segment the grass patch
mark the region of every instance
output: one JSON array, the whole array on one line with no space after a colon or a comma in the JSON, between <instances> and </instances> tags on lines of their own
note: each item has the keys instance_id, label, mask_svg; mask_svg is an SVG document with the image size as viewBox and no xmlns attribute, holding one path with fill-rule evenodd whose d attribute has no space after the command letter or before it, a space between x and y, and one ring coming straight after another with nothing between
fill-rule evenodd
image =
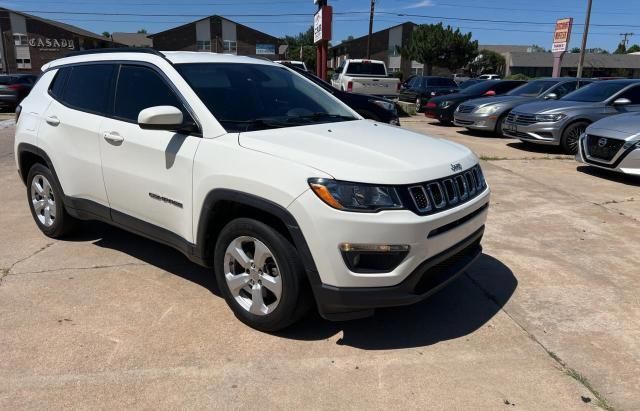
<instances>
[{"instance_id":1,"label":"grass patch","mask_svg":"<svg viewBox=\"0 0 640 411\"><path fill-rule=\"evenodd\" d=\"M508 160L508 158L506 157L488 156L483 156L485 155L481 156L480 155L480 159L484 161L495 161Z\"/></svg>"},{"instance_id":2,"label":"grass patch","mask_svg":"<svg viewBox=\"0 0 640 411\"><path fill-rule=\"evenodd\" d=\"M607 400L592 386L588 379L577 371L569 367L565 367L565 373L569 376L577 381L583 385L597 400L596 405L601 408L608 411L615 411L615 408L609 404Z\"/></svg>"}]
</instances>

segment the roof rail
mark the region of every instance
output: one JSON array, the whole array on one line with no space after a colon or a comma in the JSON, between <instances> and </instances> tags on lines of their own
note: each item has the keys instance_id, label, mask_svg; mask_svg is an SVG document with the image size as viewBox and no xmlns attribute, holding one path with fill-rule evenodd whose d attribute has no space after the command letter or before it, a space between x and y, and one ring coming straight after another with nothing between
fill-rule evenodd
<instances>
[{"instance_id":1,"label":"roof rail","mask_svg":"<svg viewBox=\"0 0 640 411\"><path fill-rule=\"evenodd\" d=\"M153 54L161 57L166 59L165 55L159 51L151 48L122 47L118 48L111 48L93 49L77 51L72 52L68 53L65 57L70 57L75 56L97 54L120 53L140 53Z\"/></svg>"}]
</instances>

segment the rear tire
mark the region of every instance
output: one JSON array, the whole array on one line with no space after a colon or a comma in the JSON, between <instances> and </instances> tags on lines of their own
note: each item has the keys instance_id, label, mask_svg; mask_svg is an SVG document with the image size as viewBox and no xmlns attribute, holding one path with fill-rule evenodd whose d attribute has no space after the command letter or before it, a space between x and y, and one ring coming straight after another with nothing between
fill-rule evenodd
<instances>
[{"instance_id":1,"label":"rear tire","mask_svg":"<svg viewBox=\"0 0 640 411\"><path fill-rule=\"evenodd\" d=\"M286 328L300 319L308 310L313 300L309 294L304 269L294 246L281 234L271 227L259 221L247 218L238 218L227 224L222 230L216 243L214 254L214 266L216 278L220 289L227 303L237 318L248 326L264 332L273 332Z\"/></svg>"},{"instance_id":2,"label":"rear tire","mask_svg":"<svg viewBox=\"0 0 640 411\"><path fill-rule=\"evenodd\" d=\"M418 97L415 102L415 105L416 113L421 113L423 112L422 107L422 99Z\"/></svg>"},{"instance_id":3,"label":"rear tire","mask_svg":"<svg viewBox=\"0 0 640 411\"><path fill-rule=\"evenodd\" d=\"M502 128L505 120L508 114L509 113L506 113L501 116L498 119L496 123L496 126L494 131L497 136L501 137L505 137L502 131Z\"/></svg>"},{"instance_id":4,"label":"rear tire","mask_svg":"<svg viewBox=\"0 0 640 411\"><path fill-rule=\"evenodd\" d=\"M28 202L32 216L38 227L46 236L53 238L60 238L72 232L76 225L77 220L70 216L65 209L63 202L64 197L61 188L51 172L47 167L41 164L35 164L30 168L27 178L27 185L26 189Z\"/></svg>"},{"instance_id":5,"label":"rear tire","mask_svg":"<svg viewBox=\"0 0 640 411\"><path fill-rule=\"evenodd\" d=\"M577 152L579 138L585 131L589 124L588 122L582 121L577 122L573 123L566 127L562 135L560 144L564 152L569 155L576 154Z\"/></svg>"}]
</instances>

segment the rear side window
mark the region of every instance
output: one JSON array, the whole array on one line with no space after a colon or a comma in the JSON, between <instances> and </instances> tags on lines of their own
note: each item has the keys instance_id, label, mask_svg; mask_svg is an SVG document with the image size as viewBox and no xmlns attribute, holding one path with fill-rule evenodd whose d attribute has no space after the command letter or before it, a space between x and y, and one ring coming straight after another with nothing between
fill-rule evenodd
<instances>
[{"instance_id":1,"label":"rear side window","mask_svg":"<svg viewBox=\"0 0 640 411\"><path fill-rule=\"evenodd\" d=\"M137 123L139 112L145 109L156 106L173 106L182 110L186 120L187 116L180 101L174 92L159 74L150 68L139 66L123 65L120 70L116 91L115 109L114 114L116 117L123 120Z\"/></svg>"},{"instance_id":2,"label":"rear side window","mask_svg":"<svg viewBox=\"0 0 640 411\"><path fill-rule=\"evenodd\" d=\"M522 82L516 82L502 81L494 85L491 89L495 91L497 95L498 94L503 94L519 86L525 84Z\"/></svg>"},{"instance_id":3,"label":"rear side window","mask_svg":"<svg viewBox=\"0 0 640 411\"><path fill-rule=\"evenodd\" d=\"M116 66L111 64L90 64L71 67L62 93L61 100L64 104L76 109L102 115L108 115L109 111L110 93L113 76Z\"/></svg>"},{"instance_id":4,"label":"rear side window","mask_svg":"<svg viewBox=\"0 0 640 411\"><path fill-rule=\"evenodd\" d=\"M633 104L640 104L640 86L636 86L627 90L618 96L617 98L626 98L630 100L632 105Z\"/></svg>"},{"instance_id":5,"label":"rear side window","mask_svg":"<svg viewBox=\"0 0 640 411\"><path fill-rule=\"evenodd\" d=\"M559 98L573 91L577 88L577 81L570 81L572 82L567 82L560 85L551 91L556 94Z\"/></svg>"},{"instance_id":6,"label":"rear side window","mask_svg":"<svg viewBox=\"0 0 640 411\"><path fill-rule=\"evenodd\" d=\"M69 74L71 70L71 68L66 67L59 69L50 85L49 90L50 94L56 99L61 100L64 90L65 85Z\"/></svg>"}]
</instances>

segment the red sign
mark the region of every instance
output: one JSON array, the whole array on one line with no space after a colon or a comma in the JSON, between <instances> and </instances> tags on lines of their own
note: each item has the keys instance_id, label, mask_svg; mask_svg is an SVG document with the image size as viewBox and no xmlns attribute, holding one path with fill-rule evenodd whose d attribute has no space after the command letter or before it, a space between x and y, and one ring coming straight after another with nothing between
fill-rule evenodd
<instances>
[{"instance_id":1,"label":"red sign","mask_svg":"<svg viewBox=\"0 0 640 411\"><path fill-rule=\"evenodd\" d=\"M564 52L567 50L570 39L571 32L573 20L572 18L557 19L554 35L552 50L552 52Z\"/></svg>"}]
</instances>

